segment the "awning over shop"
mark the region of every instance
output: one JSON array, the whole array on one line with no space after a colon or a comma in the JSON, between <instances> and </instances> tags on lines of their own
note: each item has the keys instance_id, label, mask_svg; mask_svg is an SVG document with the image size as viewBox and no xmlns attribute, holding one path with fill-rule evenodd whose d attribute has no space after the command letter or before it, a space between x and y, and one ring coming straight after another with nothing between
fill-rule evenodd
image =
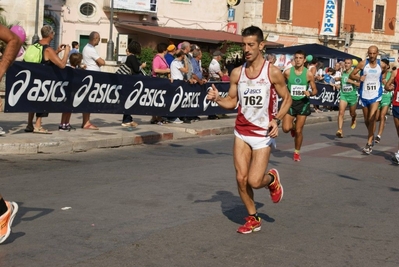
<instances>
[{"instance_id":1,"label":"awning over shop","mask_svg":"<svg viewBox=\"0 0 399 267\"><path fill-rule=\"evenodd\" d=\"M268 52L276 54L293 54L297 51L299 50L303 50L307 55L312 55L313 57L330 58L347 59L345 58L355 59L359 61L363 60L362 59L354 55L349 54L329 47L314 43L315 44L307 44L288 47L274 49L270 49Z\"/></svg>"},{"instance_id":2,"label":"awning over shop","mask_svg":"<svg viewBox=\"0 0 399 267\"><path fill-rule=\"evenodd\" d=\"M137 32L145 33L163 37L167 38L183 40L217 44L225 41L229 41L237 43L242 43L242 36L224 31L209 30L201 29L178 28L170 27L164 27L148 25L144 25L125 23L116 23L116 26L119 27ZM266 48L274 48L283 47L282 44L266 41Z\"/></svg>"}]
</instances>

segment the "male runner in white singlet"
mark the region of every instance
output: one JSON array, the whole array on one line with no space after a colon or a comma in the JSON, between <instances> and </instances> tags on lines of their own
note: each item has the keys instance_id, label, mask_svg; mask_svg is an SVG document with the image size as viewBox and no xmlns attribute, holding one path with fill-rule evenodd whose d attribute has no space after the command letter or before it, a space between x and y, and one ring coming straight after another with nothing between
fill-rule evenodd
<instances>
[{"instance_id":1,"label":"male runner in white singlet","mask_svg":"<svg viewBox=\"0 0 399 267\"><path fill-rule=\"evenodd\" d=\"M382 74L387 70L387 65L378 59L377 58L379 52L377 46L370 46L368 49L368 58L360 62L351 73L349 77L352 80L359 81L359 77L357 75L360 71L360 78L359 99L362 106L365 124L368 130L368 138L366 146L362 150L365 154L369 155L372 151L374 136L376 125L376 115L383 93Z\"/></svg>"},{"instance_id":2,"label":"male runner in white singlet","mask_svg":"<svg viewBox=\"0 0 399 267\"><path fill-rule=\"evenodd\" d=\"M258 215L255 205L253 189L268 188L273 202L277 203L283 198L283 192L278 171L274 168L266 172L271 150L271 145L275 144L275 139L278 135L278 127L280 121L287 112L292 101L287 89L284 78L279 69L268 62L263 58L262 51L265 45L262 29L254 26L250 26L242 31L242 45L246 63L242 66L235 68L232 72L230 78L230 88L226 97L222 98L214 85L208 92L207 99L214 101L220 106L226 109L234 109L238 105L238 113L236 121L234 145L233 149L237 183L240 196L249 214L244 225L238 228L237 233L248 234L261 229L261 219ZM277 113L277 95L282 98L281 109Z\"/></svg>"}]
</instances>

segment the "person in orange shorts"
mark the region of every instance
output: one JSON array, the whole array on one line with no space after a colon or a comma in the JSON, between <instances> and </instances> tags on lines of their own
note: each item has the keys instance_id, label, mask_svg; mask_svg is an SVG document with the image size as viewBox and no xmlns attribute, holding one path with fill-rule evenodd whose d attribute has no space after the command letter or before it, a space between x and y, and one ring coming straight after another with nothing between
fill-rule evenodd
<instances>
[{"instance_id":1,"label":"person in orange shorts","mask_svg":"<svg viewBox=\"0 0 399 267\"><path fill-rule=\"evenodd\" d=\"M5 51L0 62L0 82L11 63L14 61L21 46L22 42L19 37L6 27L0 24L0 39L7 44ZM18 206L16 202L6 201L3 198L0 193L0 243L3 243L9 236L11 232L11 226L16 214L18 210Z\"/></svg>"}]
</instances>

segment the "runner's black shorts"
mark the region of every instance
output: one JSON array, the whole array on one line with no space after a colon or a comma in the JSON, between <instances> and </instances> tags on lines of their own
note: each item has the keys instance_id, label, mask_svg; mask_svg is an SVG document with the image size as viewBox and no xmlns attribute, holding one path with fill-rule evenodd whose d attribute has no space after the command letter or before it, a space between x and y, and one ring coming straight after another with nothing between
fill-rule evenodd
<instances>
[{"instance_id":1,"label":"runner's black shorts","mask_svg":"<svg viewBox=\"0 0 399 267\"><path fill-rule=\"evenodd\" d=\"M288 112L288 114L294 117L298 115L300 115L309 116L311 113L310 106L310 102L309 98L305 97L299 100L294 100L293 99L292 104Z\"/></svg>"}]
</instances>

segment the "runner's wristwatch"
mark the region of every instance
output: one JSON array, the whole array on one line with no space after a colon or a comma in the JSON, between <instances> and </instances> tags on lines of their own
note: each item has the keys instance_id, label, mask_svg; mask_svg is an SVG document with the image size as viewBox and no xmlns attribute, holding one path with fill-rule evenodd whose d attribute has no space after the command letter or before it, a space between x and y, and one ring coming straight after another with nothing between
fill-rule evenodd
<instances>
[{"instance_id":1,"label":"runner's wristwatch","mask_svg":"<svg viewBox=\"0 0 399 267\"><path fill-rule=\"evenodd\" d=\"M281 122L281 120L277 118L273 118L273 121L274 119L277 124L277 126L279 126Z\"/></svg>"}]
</instances>

